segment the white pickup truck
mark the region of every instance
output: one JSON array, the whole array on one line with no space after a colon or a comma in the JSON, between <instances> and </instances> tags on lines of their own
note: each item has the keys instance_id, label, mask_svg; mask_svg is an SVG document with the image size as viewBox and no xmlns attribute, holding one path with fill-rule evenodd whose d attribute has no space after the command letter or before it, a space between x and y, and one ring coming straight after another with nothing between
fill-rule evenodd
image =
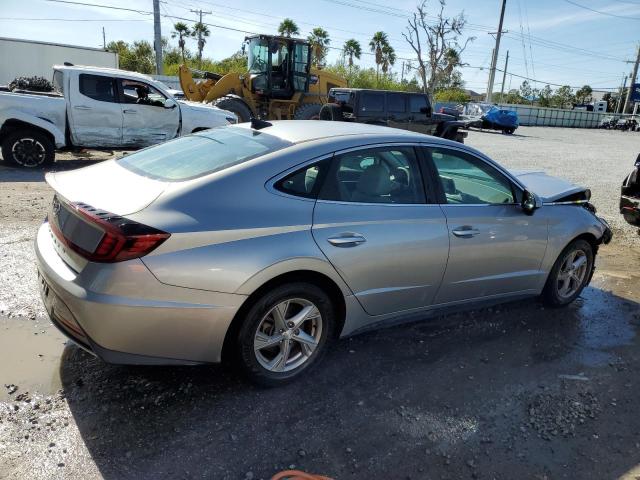
<instances>
[{"instance_id":1,"label":"white pickup truck","mask_svg":"<svg viewBox=\"0 0 640 480\"><path fill-rule=\"evenodd\" d=\"M166 86L145 75L121 70L91 67L66 65L54 66L53 82L55 91L51 93L21 92L0 92L0 141L3 159L7 162L24 167L39 167L54 162L56 149L75 148L136 148L148 146L197 131L238 122L234 113L211 106L178 100L168 92Z\"/></svg>"}]
</instances>

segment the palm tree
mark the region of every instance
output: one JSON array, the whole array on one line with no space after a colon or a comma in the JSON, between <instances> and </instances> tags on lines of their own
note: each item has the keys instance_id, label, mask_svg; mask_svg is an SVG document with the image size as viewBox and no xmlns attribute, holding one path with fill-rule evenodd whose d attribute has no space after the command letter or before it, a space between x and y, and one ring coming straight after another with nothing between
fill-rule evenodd
<instances>
[{"instance_id":1,"label":"palm tree","mask_svg":"<svg viewBox=\"0 0 640 480\"><path fill-rule=\"evenodd\" d=\"M371 52L375 52L376 70L376 79L378 79L379 73L379 67L383 60L383 47L389 44L388 37L386 33L381 31L377 31L373 36L369 44Z\"/></svg>"},{"instance_id":2,"label":"palm tree","mask_svg":"<svg viewBox=\"0 0 640 480\"><path fill-rule=\"evenodd\" d=\"M174 31L171 33L171 37L174 38L179 37L178 44L181 51L182 61L185 62L185 48L186 44L185 37L188 37L191 33L189 27L185 23L181 22L176 22L173 27L174 27Z\"/></svg>"},{"instance_id":3,"label":"palm tree","mask_svg":"<svg viewBox=\"0 0 640 480\"><path fill-rule=\"evenodd\" d=\"M343 50L343 54L348 57L349 70L351 74L353 63L353 58L360 59L361 53L362 53L360 44L357 40L353 39L349 39L344 43Z\"/></svg>"},{"instance_id":4,"label":"palm tree","mask_svg":"<svg viewBox=\"0 0 640 480\"><path fill-rule=\"evenodd\" d=\"M387 74L390 67L394 65L396 60L396 55L394 49L388 44L382 47L382 60L381 64L382 66L383 75Z\"/></svg>"},{"instance_id":5,"label":"palm tree","mask_svg":"<svg viewBox=\"0 0 640 480\"><path fill-rule=\"evenodd\" d=\"M289 18L285 18L280 24L278 28L278 33L283 36L290 37L293 35L297 35L300 33L299 29L297 25L293 20Z\"/></svg>"},{"instance_id":6,"label":"palm tree","mask_svg":"<svg viewBox=\"0 0 640 480\"><path fill-rule=\"evenodd\" d=\"M210 36L210 31L208 27L204 23L198 22L194 25L191 33L193 37L198 39L198 60L200 67L202 60L202 52L206 43L206 37Z\"/></svg>"},{"instance_id":7,"label":"palm tree","mask_svg":"<svg viewBox=\"0 0 640 480\"><path fill-rule=\"evenodd\" d=\"M324 63L327 54L327 50L330 43L329 33L321 27L315 27L307 39L311 45L312 57L312 64L317 67L321 67Z\"/></svg>"}]
</instances>

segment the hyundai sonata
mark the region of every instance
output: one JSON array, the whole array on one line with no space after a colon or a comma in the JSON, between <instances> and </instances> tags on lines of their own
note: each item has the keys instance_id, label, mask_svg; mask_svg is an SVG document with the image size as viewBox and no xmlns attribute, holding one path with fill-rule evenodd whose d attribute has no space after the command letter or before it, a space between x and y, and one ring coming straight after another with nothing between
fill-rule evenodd
<instances>
[{"instance_id":1,"label":"hyundai sonata","mask_svg":"<svg viewBox=\"0 0 640 480\"><path fill-rule=\"evenodd\" d=\"M589 202L589 191L538 172L510 172L476 150L454 142L385 127L317 121L256 122L208 130L83 169L46 175L55 195L48 216L37 233L36 247L41 293L52 322L77 344L108 362L132 364L186 364L218 362L224 357L235 358L254 381L272 386L295 378L319 362L332 340L391 322L428 317L433 312L540 295L548 305L561 306L573 302L590 280L598 247L609 240L612 233Z\"/></svg>"}]
</instances>

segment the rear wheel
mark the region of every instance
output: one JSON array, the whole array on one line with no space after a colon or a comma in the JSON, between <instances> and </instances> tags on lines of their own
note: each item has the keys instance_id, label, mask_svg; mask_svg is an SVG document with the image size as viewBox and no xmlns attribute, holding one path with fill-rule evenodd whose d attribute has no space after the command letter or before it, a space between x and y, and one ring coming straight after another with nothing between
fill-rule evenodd
<instances>
[{"instance_id":1,"label":"rear wheel","mask_svg":"<svg viewBox=\"0 0 640 480\"><path fill-rule=\"evenodd\" d=\"M294 115L293 120L319 120L320 111L323 105L312 103L308 104L303 104L298 107Z\"/></svg>"},{"instance_id":2,"label":"rear wheel","mask_svg":"<svg viewBox=\"0 0 640 480\"><path fill-rule=\"evenodd\" d=\"M342 121L344 120L342 107L339 104L329 103L322 106L319 115L319 119L327 121Z\"/></svg>"},{"instance_id":3,"label":"rear wheel","mask_svg":"<svg viewBox=\"0 0 640 480\"><path fill-rule=\"evenodd\" d=\"M513 128L505 128L507 129L503 129L503 133L510 135L514 133L515 131L515 129Z\"/></svg>"},{"instance_id":4,"label":"rear wheel","mask_svg":"<svg viewBox=\"0 0 640 480\"><path fill-rule=\"evenodd\" d=\"M214 106L226 110L230 111L235 114L238 118L238 123L249 122L252 116L251 110L245 102L240 99L231 97L222 97L214 102Z\"/></svg>"},{"instance_id":5,"label":"rear wheel","mask_svg":"<svg viewBox=\"0 0 640 480\"><path fill-rule=\"evenodd\" d=\"M5 161L24 168L38 168L53 163L55 158L55 148L54 144L48 136L36 130L24 129L26 130L17 130L10 133L5 137L2 143L2 154Z\"/></svg>"},{"instance_id":6,"label":"rear wheel","mask_svg":"<svg viewBox=\"0 0 640 480\"><path fill-rule=\"evenodd\" d=\"M241 366L252 381L264 386L277 386L293 380L318 363L326 352L328 341L332 338L335 321L335 315L333 305L328 295L317 286L305 283L292 283L275 288L258 299L249 310L237 337L237 345Z\"/></svg>"},{"instance_id":7,"label":"rear wheel","mask_svg":"<svg viewBox=\"0 0 640 480\"><path fill-rule=\"evenodd\" d=\"M575 300L579 296L589 280L593 266L594 259L593 248L587 241L579 239L574 241L565 248L559 256L554 265L550 273L542 294L542 299L546 305L556 307L567 305Z\"/></svg>"}]
</instances>

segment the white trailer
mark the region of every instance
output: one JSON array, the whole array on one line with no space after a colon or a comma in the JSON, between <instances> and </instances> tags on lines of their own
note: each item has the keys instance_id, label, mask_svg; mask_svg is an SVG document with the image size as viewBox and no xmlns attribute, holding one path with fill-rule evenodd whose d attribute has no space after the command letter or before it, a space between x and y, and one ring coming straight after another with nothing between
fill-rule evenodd
<instances>
[{"instance_id":1,"label":"white trailer","mask_svg":"<svg viewBox=\"0 0 640 480\"><path fill-rule=\"evenodd\" d=\"M118 55L113 52L108 52L104 49L27 40L0 37L0 59L4 59L0 64L0 85L6 85L19 76L39 76L51 80L52 66L67 62L80 65L89 65L97 67L118 68Z\"/></svg>"}]
</instances>

